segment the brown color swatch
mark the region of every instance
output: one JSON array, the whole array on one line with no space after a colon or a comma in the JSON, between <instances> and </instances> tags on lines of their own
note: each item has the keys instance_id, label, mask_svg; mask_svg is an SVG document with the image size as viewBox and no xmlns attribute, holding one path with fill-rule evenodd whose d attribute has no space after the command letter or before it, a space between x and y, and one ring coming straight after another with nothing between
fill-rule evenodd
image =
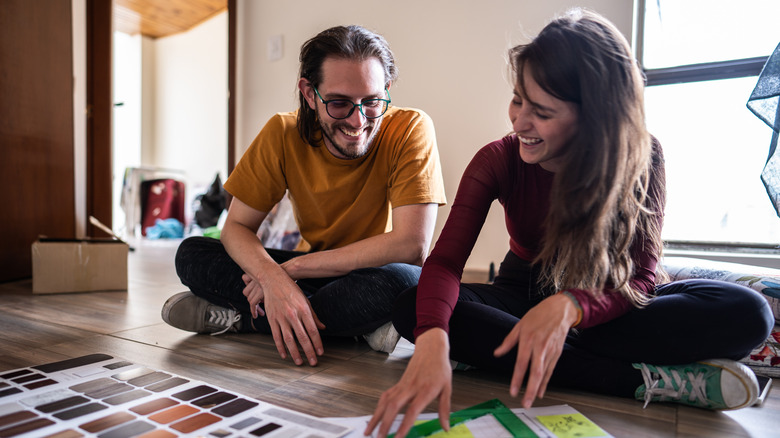
<instances>
[{"instance_id":1,"label":"brown color swatch","mask_svg":"<svg viewBox=\"0 0 780 438\"><path fill-rule=\"evenodd\" d=\"M130 411L134 412L140 415L147 415L162 409L178 404L179 403L168 398L161 398L130 408Z\"/></svg>"},{"instance_id":2,"label":"brown color swatch","mask_svg":"<svg viewBox=\"0 0 780 438\"><path fill-rule=\"evenodd\" d=\"M0 436L9 437L19 435L33 431L56 423L51 420L44 418L40 418L35 420L34 420L5 429L0 430Z\"/></svg>"},{"instance_id":3,"label":"brown color swatch","mask_svg":"<svg viewBox=\"0 0 780 438\"><path fill-rule=\"evenodd\" d=\"M224 417L231 417L245 411L255 407L260 403L245 399L237 399L225 405L216 408L211 411L214 413L220 415Z\"/></svg>"},{"instance_id":4,"label":"brown color swatch","mask_svg":"<svg viewBox=\"0 0 780 438\"><path fill-rule=\"evenodd\" d=\"M126 412L118 412L95 420L81 425L79 427L87 432L96 433L127 422L137 418L134 416Z\"/></svg>"},{"instance_id":5,"label":"brown color swatch","mask_svg":"<svg viewBox=\"0 0 780 438\"><path fill-rule=\"evenodd\" d=\"M188 401L217 391L217 389L210 386L204 385L201 385L194 387L172 395L174 397L181 400Z\"/></svg>"},{"instance_id":6,"label":"brown color swatch","mask_svg":"<svg viewBox=\"0 0 780 438\"><path fill-rule=\"evenodd\" d=\"M59 431L45 437L43 438L80 438L85 435L75 430L69 429L70 430Z\"/></svg>"},{"instance_id":7,"label":"brown color swatch","mask_svg":"<svg viewBox=\"0 0 780 438\"><path fill-rule=\"evenodd\" d=\"M177 435L165 430L155 430L139 436L136 438L175 438Z\"/></svg>"},{"instance_id":8,"label":"brown color swatch","mask_svg":"<svg viewBox=\"0 0 780 438\"><path fill-rule=\"evenodd\" d=\"M219 391L221 392L214 393L191 402L194 405L206 409L210 409L217 406L234 399L238 396L229 393Z\"/></svg>"},{"instance_id":9,"label":"brown color swatch","mask_svg":"<svg viewBox=\"0 0 780 438\"><path fill-rule=\"evenodd\" d=\"M188 405L179 405L153 415L148 417L151 420L161 424L167 424L188 416L200 411L198 409Z\"/></svg>"},{"instance_id":10,"label":"brown color swatch","mask_svg":"<svg viewBox=\"0 0 780 438\"><path fill-rule=\"evenodd\" d=\"M209 413L202 413L200 414L186 419L172 425L171 428L183 433L190 433L220 421L222 418Z\"/></svg>"},{"instance_id":11,"label":"brown color swatch","mask_svg":"<svg viewBox=\"0 0 780 438\"><path fill-rule=\"evenodd\" d=\"M9 425L33 418L36 418L38 415L34 412L23 410L4 415L0 417L0 427L8 426Z\"/></svg>"}]
</instances>

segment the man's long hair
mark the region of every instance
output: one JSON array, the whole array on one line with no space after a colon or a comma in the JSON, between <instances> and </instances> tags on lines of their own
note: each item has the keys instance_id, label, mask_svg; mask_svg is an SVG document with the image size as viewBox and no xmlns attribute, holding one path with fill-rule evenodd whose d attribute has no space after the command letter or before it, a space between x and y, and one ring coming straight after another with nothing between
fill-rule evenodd
<instances>
[{"instance_id":1,"label":"man's long hair","mask_svg":"<svg viewBox=\"0 0 780 438\"><path fill-rule=\"evenodd\" d=\"M398 73L393 54L384 38L360 26L352 25L350 26L337 26L323 31L303 44L300 53L300 63L299 78L305 78L315 87L319 86L322 80L322 65L326 58L330 57L358 61L363 61L374 57L380 61L384 69L386 87L397 78ZM317 145L321 139L320 129L316 113L307 103L303 95L299 90L299 108L297 124L300 135L305 142L313 146Z\"/></svg>"},{"instance_id":2,"label":"man's long hair","mask_svg":"<svg viewBox=\"0 0 780 438\"><path fill-rule=\"evenodd\" d=\"M562 168L556 172L551 194L551 202L540 252L535 261L542 264L542 283L558 290L581 288L597 294L606 286L614 288L639 307L648 300L642 293L631 288L629 282L634 273L631 248L637 238L645 250L662 254L661 216L665 194L662 155L646 128L643 96L644 78L631 54L628 43L614 25L595 13L576 9L548 24L530 44L510 49L510 61L521 91L524 78L530 76L547 94L579 106L578 132L562 155Z\"/></svg>"}]
</instances>

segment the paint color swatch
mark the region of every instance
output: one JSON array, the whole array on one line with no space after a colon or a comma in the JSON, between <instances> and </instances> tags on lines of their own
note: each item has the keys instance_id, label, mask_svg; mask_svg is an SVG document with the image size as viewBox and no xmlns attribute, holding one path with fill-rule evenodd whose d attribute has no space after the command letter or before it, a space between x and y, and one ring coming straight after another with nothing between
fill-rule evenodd
<instances>
[{"instance_id":1,"label":"paint color swatch","mask_svg":"<svg viewBox=\"0 0 780 438\"><path fill-rule=\"evenodd\" d=\"M193 437L305 437L339 438L351 431L350 427L252 399L208 383L184 378L165 371L156 370L105 354L94 354L43 365L0 372L0 437L36 437L69 438L85 437L116 438L142 437L146 438Z\"/></svg>"}]
</instances>

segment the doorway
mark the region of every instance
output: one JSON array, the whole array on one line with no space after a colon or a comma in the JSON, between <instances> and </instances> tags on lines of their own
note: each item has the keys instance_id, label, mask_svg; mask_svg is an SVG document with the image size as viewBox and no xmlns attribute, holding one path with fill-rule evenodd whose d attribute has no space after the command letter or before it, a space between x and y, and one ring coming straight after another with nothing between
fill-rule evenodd
<instances>
[{"instance_id":1,"label":"doorway","mask_svg":"<svg viewBox=\"0 0 780 438\"><path fill-rule=\"evenodd\" d=\"M142 11L137 3L124 0L115 0L113 7L114 30L113 57L112 209L112 228L122 237L140 237L141 231L137 223L139 208L130 204L138 202L137 178L129 179L130 171L141 169L145 178L172 177L184 181L186 185L185 211L189 222L194 197L205 190L218 174L224 182L227 175L229 162L229 60L230 54L228 5L226 0L205 0L181 3L173 11ZM141 16L140 22L127 19L130 6Z\"/></svg>"}]
</instances>

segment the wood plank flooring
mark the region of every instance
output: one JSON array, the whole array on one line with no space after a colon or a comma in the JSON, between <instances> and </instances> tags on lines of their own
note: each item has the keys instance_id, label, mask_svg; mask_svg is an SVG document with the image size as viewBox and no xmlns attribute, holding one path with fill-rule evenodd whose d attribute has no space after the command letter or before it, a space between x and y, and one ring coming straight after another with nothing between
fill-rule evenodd
<instances>
[{"instance_id":1,"label":"wood plank flooring","mask_svg":"<svg viewBox=\"0 0 780 438\"><path fill-rule=\"evenodd\" d=\"M205 381L254 398L321 417L371 415L381 393L400 378L411 353L410 344L400 344L393 355L371 351L362 340L326 339L326 353L317 367L299 366L279 358L270 336L257 334L195 335L167 326L160 317L161 306L169 296L184 290L174 271L173 260L178 241L171 240L131 242L136 250L129 255L129 286L127 291L45 295L32 295L31 280L0 284L0 371L46 363L98 352L121 357L146 366ZM616 437L780 437L780 380L762 407L725 412L714 412L670 404L652 404L644 410L638 401L554 388L549 389L545 399L537 402L538 406L569 404ZM520 407L519 401L508 395L508 379L477 371L454 372L453 411L498 397L510 408ZM427 410L435 413L435 403Z\"/></svg>"}]
</instances>

